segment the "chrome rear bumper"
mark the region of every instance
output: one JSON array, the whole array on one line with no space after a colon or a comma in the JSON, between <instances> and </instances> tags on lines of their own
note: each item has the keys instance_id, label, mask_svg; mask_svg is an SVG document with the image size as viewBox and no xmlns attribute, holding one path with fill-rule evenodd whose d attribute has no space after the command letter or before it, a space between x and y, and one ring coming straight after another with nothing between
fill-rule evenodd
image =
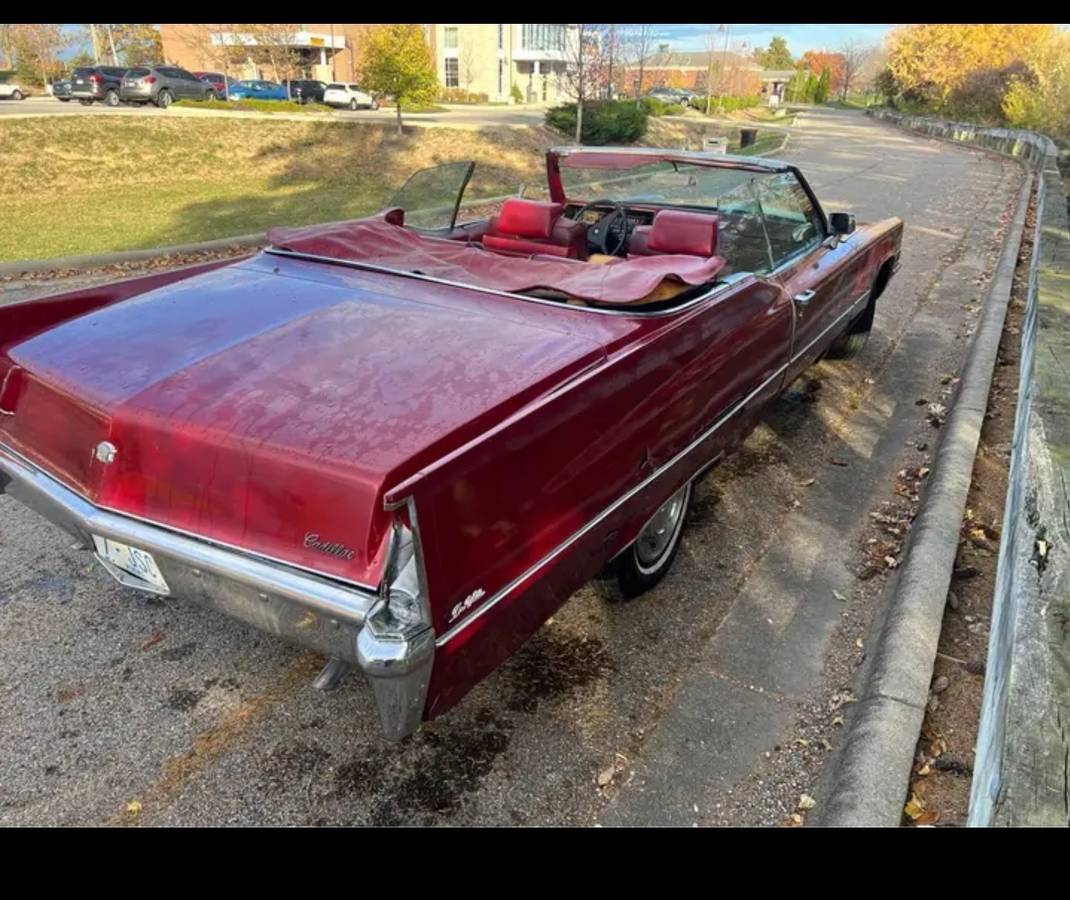
<instances>
[{"instance_id":1,"label":"chrome rear bumper","mask_svg":"<svg viewBox=\"0 0 1070 900\"><path fill-rule=\"evenodd\" d=\"M394 741L416 730L421 722L434 652L434 636L430 628L404 639L377 627L377 616L383 605L379 594L335 582L290 567L237 552L154 525L96 507L9 448L0 443L0 490L72 534L82 549L93 549L93 534L151 552L172 594L223 612L260 629L361 668L372 683L385 735Z\"/></svg>"}]
</instances>

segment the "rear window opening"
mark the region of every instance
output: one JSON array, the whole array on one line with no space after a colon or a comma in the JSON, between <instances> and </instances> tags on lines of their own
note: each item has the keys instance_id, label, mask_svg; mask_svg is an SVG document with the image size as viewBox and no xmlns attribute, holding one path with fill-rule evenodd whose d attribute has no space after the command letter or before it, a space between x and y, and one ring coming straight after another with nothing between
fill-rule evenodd
<instances>
[{"instance_id":1,"label":"rear window opening","mask_svg":"<svg viewBox=\"0 0 1070 900\"><path fill-rule=\"evenodd\" d=\"M141 78L150 74L150 70L146 68L136 68L130 70L126 73L127 77L136 78Z\"/></svg>"}]
</instances>

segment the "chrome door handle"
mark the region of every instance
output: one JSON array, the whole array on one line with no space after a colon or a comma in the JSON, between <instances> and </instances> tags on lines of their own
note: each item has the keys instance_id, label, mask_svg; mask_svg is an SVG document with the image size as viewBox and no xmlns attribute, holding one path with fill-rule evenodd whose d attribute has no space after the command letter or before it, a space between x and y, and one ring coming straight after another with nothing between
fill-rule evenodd
<instances>
[{"instance_id":1,"label":"chrome door handle","mask_svg":"<svg viewBox=\"0 0 1070 900\"><path fill-rule=\"evenodd\" d=\"M806 290L794 296L794 300L798 305L803 306L807 305L816 296L816 291L811 289L812 290Z\"/></svg>"}]
</instances>

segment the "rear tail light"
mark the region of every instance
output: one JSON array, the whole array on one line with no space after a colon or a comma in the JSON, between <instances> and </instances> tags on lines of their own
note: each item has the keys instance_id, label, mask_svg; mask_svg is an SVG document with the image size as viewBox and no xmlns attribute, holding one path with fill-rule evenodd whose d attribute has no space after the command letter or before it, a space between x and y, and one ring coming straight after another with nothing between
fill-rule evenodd
<instances>
[{"instance_id":1,"label":"rear tail light","mask_svg":"<svg viewBox=\"0 0 1070 900\"><path fill-rule=\"evenodd\" d=\"M156 77L151 75L143 79L143 83L151 85L157 81Z\"/></svg>"},{"instance_id":2,"label":"rear tail light","mask_svg":"<svg viewBox=\"0 0 1070 900\"><path fill-rule=\"evenodd\" d=\"M99 84L102 83L103 79L99 74L94 74L90 76L89 81L95 84Z\"/></svg>"}]
</instances>

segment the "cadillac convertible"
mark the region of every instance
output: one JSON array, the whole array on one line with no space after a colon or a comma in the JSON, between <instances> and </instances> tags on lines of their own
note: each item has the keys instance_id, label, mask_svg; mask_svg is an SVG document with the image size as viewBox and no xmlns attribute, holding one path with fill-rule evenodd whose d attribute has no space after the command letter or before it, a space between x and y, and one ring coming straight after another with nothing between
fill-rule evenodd
<instances>
[{"instance_id":1,"label":"cadillac convertible","mask_svg":"<svg viewBox=\"0 0 1070 900\"><path fill-rule=\"evenodd\" d=\"M458 216L474 164L455 163L414 174L389 207L362 220L271 231L267 249L237 261L218 261L0 307L0 489L65 529L123 586L193 600L316 650L328 658L317 684L328 688L352 665L367 674L386 736L400 739L452 706L520 646L581 586L597 575L633 597L660 581L677 553L694 483L745 438L772 399L818 358L856 355L867 341L877 303L898 265L902 222L894 218L858 227L848 213L826 214L800 171L781 162L658 149L559 148L548 152L542 199L512 195L482 219Z\"/></svg>"}]
</instances>

